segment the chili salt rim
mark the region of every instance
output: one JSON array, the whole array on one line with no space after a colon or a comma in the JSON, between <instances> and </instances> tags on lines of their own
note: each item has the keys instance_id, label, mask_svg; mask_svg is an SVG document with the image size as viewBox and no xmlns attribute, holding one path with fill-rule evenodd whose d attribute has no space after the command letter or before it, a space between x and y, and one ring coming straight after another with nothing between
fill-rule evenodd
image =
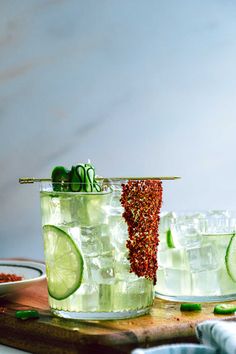
<instances>
[{"instance_id":1,"label":"chili salt rim","mask_svg":"<svg viewBox=\"0 0 236 354\"><path fill-rule=\"evenodd\" d=\"M143 180L141 181L129 181L122 185L121 203L124 208L123 216L128 226L128 231L129 237L126 243L126 247L129 249L130 272L134 272L139 277L143 276L148 279L153 280L153 283L156 284L156 273L158 268L157 257L157 248L159 241L158 229L160 218L160 210L162 203L162 182L158 180Z\"/></svg>"}]
</instances>

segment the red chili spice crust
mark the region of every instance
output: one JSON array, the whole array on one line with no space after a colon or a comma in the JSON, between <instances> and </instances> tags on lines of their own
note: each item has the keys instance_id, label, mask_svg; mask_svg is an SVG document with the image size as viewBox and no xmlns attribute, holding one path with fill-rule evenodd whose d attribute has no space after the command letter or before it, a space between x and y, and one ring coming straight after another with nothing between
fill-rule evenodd
<instances>
[{"instance_id":1,"label":"red chili spice crust","mask_svg":"<svg viewBox=\"0 0 236 354\"><path fill-rule=\"evenodd\" d=\"M126 245L129 250L129 258L131 266L130 272L133 272L140 277L142 276L153 281L156 285L156 272L158 267L157 260L157 248L159 241L158 229L160 218L160 210L162 203L162 182L154 180L145 180L143 181L128 181L126 184L122 184L122 188L121 203L124 208L123 216L127 222L129 236Z\"/></svg>"},{"instance_id":2,"label":"red chili spice crust","mask_svg":"<svg viewBox=\"0 0 236 354\"><path fill-rule=\"evenodd\" d=\"M10 282L19 281L23 279L23 277L21 276L19 276L15 274L5 273L0 273L0 283Z\"/></svg>"}]
</instances>

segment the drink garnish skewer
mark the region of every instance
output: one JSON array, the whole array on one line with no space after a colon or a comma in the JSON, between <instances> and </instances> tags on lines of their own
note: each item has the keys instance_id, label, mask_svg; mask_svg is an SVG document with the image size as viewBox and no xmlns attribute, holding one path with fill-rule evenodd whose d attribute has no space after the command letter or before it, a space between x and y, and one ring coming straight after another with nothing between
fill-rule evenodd
<instances>
[{"instance_id":1,"label":"drink garnish skewer","mask_svg":"<svg viewBox=\"0 0 236 354\"><path fill-rule=\"evenodd\" d=\"M96 177L96 180L106 182L111 181L130 180L176 180L181 178L182 177L176 176L168 176L150 177L151 176L145 177L129 177L125 176L127 177ZM25 177L21 177L23 178L19 178L19 183L22 184L30 184L39 182L50 182L53 180L50 178L45 178Z\"/></svg>"}]
</instances>

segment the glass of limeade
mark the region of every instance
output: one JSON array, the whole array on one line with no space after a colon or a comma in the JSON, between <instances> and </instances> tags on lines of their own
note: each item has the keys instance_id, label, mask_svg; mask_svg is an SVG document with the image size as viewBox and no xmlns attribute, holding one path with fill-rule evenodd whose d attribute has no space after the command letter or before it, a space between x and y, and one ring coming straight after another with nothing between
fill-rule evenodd
<instances>
[{"instance_id":1,"label":"glass of limeade","mask_svg":"<svg viewBox=\"0 0 236 354\"><path fill-rule=\"evenodd\" d=\"M127 225L122 215L124 211L120 201L122 188L121 183L103 186L101 192L83 192L55 191L51 183L42 183L40 192L42 223L44 239L44 249L48 287L49 301L52 313L60 317L76 319L89 319L94 320L128 318L148 313L153 302L154 294L153 281L130 272L130 262L128 258L128 250L126 246L128 236Z\"/></svg>"},{"instance_id":2,"label":"glass of limeade","mask_svg":"<svg viewBox=\"0 0 236 354\"><path fill-rule=\"evenodd\" d=\"M197 301L201 302L231 300L236 299L236 238L235 234L236 228L236 214L228 211L212 210L213 211L189 213L179 213L170 212L162 213L160 224L160 242L158 254L158 260L159 266L157 274L157 284L155 288L156 297L177 301Z\"/></svg>"}]
</instances>

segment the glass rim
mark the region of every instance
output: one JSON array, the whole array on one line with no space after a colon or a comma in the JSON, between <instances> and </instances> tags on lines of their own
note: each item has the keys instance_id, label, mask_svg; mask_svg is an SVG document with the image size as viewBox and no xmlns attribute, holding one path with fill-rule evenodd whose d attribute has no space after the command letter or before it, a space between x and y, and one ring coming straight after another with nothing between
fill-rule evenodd
<instances>
[{"instance_id":1,"label":"glass rim","mask_svg":"<svg viewBox=\"0 0 236 354\"><path fill-rule=\"evenodd\" d=\"M54 193L71 193L76 194L74 193L87 194L85 193L95 194L120 191L122 190L122 186L127 184L130 180L118 179L114 180L100 179L99 180L83 182L78 181L74 182L68 181L63 181L53 182L52 180L42 181L39 182L39 190L42 191Z\"/></svg>"},{"instance_id":2,"label":"glass rim","mask_svg":"<svg viewBox=\"0 0 236 354\"><path fill-rule=\"evenodd\" d=\"M231 219L232 217L236 218L236 208L234 209L205 209L199 210L193 211L195 210L191 210L183 211L185 210L167 211L165 210L161 211L161 213L160 217L162 218L169 217L169 218L174 220L174 222L179 222L177 221L183 222L183 218L190 219L196 219L200 220L205 219L214 219L214 217L221 219ZM218 212L223 214L214 215L214 212ZM225 215L222 213L228 213L228 215Z\"/></svg>"},{"instance_id":3,"label":"glass rim","mask_svg":"<svg viewBox=\"0 0 236 354\"><path fill-rule=\"evenodd\" d=\"M39 183L39 188L40 192L59 194L61 195L64 194L69 194L73 195L78 194L78 195L99 194L108 194L112 192L113 190L112 186L107 183L101 184L103 183L85 183L75 182L77 183L69 182L60 182L44 181ZM71 187L72 186L75 188L71 189Z\"/></svg>"}]
</instances>

